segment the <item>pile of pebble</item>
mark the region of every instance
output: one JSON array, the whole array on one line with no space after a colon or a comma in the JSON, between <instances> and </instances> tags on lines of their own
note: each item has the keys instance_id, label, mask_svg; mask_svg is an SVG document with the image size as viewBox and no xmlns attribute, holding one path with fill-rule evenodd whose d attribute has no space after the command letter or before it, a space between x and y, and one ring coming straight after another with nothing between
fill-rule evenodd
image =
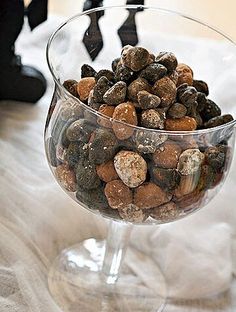
<instances>
[{"instance_id":1,"label":"pile of pebble","mask_svg":"<svg viewBox=\"0 0 236 312\"><path fill-rule=\"evenodd\" d=\"M55 174L62 187L69 192L75 192L77 200L91 209L97 209L103 214L128 221L141 223L150 218L163 222L175 220L192 210L199 208L208 190L213 188L222 181L227 164L226 160L230 158L226 140L213 144L203 143L199 145L194 135L181 136L168 134L157 130L180 131L189 131L209 128L221 125L234 120L230 114L222 115L219 106L208 98L209 91L207 84L203 81L194 79L192 70L187 64L179 64L174 54L170 52L163 52L155 56L142 47L124 46L120 57L112 62L112 70L104 69L97 72L89 65L85 64L81 69L81 81L66 80L63 85L75 97L100 113L98 114L90 111L73 98L60 101L58 117L52 128L51 135L47 142L49 162L55 169Z\"/></svg>"}]
</instances>

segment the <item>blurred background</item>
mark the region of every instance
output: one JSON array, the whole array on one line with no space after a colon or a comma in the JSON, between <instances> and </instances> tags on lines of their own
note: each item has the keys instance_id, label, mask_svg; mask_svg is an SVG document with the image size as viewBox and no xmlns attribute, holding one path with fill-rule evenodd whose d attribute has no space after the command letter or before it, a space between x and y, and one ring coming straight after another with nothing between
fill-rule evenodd
<instances>
[{"instance_id":1,"label":"blurred background","mask_svg":"<svg viewBox=\"0 0 236 312\"><path fill-rule=\"evenodd\" d=\"M211 25L215 26L236 40L236 28L233 22L235 20L236 4L236 0L227 0L225 1L219 0L154 0L146 0L144 4L149 5L157 6L168 9L182 12L200 19L206 22ZM66 16L70 16L75 14L82 10L84 0L69 0L63 1L59 0L49 0L49 13L54 13ZM124 0L105 0L103 5L117 5L124 4L127 2Z\"/></svg>"}]
</instances>

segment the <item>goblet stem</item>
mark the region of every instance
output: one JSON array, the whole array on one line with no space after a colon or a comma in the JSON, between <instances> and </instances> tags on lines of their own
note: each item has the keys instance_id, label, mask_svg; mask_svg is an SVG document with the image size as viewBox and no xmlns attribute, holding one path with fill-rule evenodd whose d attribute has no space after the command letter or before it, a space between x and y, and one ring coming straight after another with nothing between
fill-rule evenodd
<instances>
[{"instance_id":1,"label":"goblet stem","mask_svg":"<svg viewBox=\"0 0 236 312\"><path fill-rule=\"evenodd\" d=\"M124 224L120 222L111 221L109 225L108 233L106 243L102 271L106 279L106 283L110 284L114 284L118 280L119 276L120 269L127 249L130 236L132 228L132 225L128 224Z\"/></svg>"}]
</instances>

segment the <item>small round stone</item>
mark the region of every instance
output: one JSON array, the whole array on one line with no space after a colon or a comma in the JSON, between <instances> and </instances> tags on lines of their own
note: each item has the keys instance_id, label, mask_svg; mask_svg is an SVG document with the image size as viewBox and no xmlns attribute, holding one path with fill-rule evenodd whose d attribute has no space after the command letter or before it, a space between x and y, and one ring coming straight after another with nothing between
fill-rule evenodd
<instances>
[{"instance_id":1,"label":"small round stone","mask_svg":"<svg viewBox=\"0 0 236 312\"><path fill-rule=\"evenodd\" d=\"M66 121L73 118L77 119L83 116L83 111L84 109L81 104L72 99L68 99L63 101L63 100L59 103L58 103L60 107L60 116L62 120Z\"/></svg>"},{"instance_id":2,"label":"small round stone","mask_svg":"<svg viewBox=\"0 0 236 312\"><path fill-rule=\"evenodd\" d=\"M75 121L67 128L66 133L66 135L70 142L71 141L81 141L85 143L87 143L89 139L94 127L88 122L84 119L80 119Z\"/></svg>"},{"instance_id":3,"label":"small round stone","mask_svg":"<svg viewBox=\"0 0 236 312\"><path fill-rule=\"evenodd\" d=\"M103 97L104 102L108 104L109 105L117 105L125 101L127 88L126 83L122 81L120 81L115 84L108 90L106 92Z\"/></svg>"},{"instance_id":4,"label":"small round stone","mask_svg":"<svg viewBox=\"0 0 236 312\"><path fill-rule=\"evenodd\" d=\"M85 190L88 190L97 188L100 184L101 183L99 178L96 172L96 170L95 166L89 159L85 158L81 158L78 163L76 167L76 178L78 187Z\"/></svg>"},{"instance_id":5,"label":"small round stone","mask_svg":"<svg viewBox=\"0 0 236 312\"><path fill-rule=\"evenodd\" d=\"M177 91L176 86L172 80L168 77L167 76L157 81L156 82L153 87L153 93L161 98L161 106L163 107L167 107L175 101Z\"/></svg>"},{"instance_id":6,"label":"small round stone","mask_svg":"<svg viewBox=\"0 0 236 312\"><path fill-rule=\"evenodd\" d=\"M153 153L158 149L159 145L165 142L168 138L168 136L163 134L159 134L155 132L149 131L147 131L137 130L134 137L134 142L136 146L138 151L145 154L152 153Z\"/></svg>"},{"instance_id":7,"label":"small round stone","mask_svg":"<svg viewBox=\"0 0 236 312\"><path fill-rule=\"evenodd\" d=\"M113 72L115 72L119 63L120 63L120 58L117 58L113 60L112 63L111 67L112 67Z\"/></svg>"},{"instance_id":8,"label":"small round stone","mask_svg":"<svg viewBox=\"0 0 236 312\"><path fill-rule=\"evenodd\" d=\"M204 93L207 97L209 94L209 89L207 83L201 80L193 80L193 87L196 88L197 91L200 92Z\"/></svg>"},{"instance_id":9,"label":"small round stone","mask_svg":"<svg viewBox=\"0 0 236 312\"><path fill-rule=\"evenodd\" d=\"M94 94L94 90L91 90L89 94L88 100L87 102L88 106L92 108L97 111L100 107L102 104L95 99ZM84 112L84 115L86 115L86 109Z\"/></svg>"},{"instance_id":10,"label":"small round stone","mask_svg":"<svg viewBox=\"0 0 236 312\"><path fill-rule=\"evenodd\" d=\"M156 184L167 191L171 191L173 190L179 185L181 176L180 175L176 169L169 169L153 167L152 172L153 179Z\"/></svg>"},{"instance_id":11,"label":"small round stone","mask_svg":"<svg viewBox=\"0 0 236 312\"><path fill-rule=\"evenodd\" d=\"M182 90L178 89L178 95L179 101L187 107L189 107L194 103L196 102L198 97L198 93L196 89L194 87L188 86L186 88Z\"/></svg>"},{"instance_id":12,"label":"small round stone","mask_svg":"<svg viewBox=\"0 0 236 312\"><path fill-rule=\"evenodd\" d=\"M176 86L178 82L178 73L175 69L173 72L169 73L168 77L173 81Z\"/></svg>"},{"instance_id":13,"label":"small round stone","mask_svg":"<svg viewBox=\"0 0 236 312\"><path fill-rule=\"evenodd\" d=\"M90 77L95 77L97 73L92 66L88 65L89 64L84 64L83 66L82 64L81 71L81 78Z\"/></svg>"},{"instance_id":14,"label":"small round stone","mask_svg":"<svg viewBox=\"0 0 236 312\"><path fill-rule=\"evenodd\" d=\"M184 83L186 83L191 86L192 84L193 86L193 72L191 68L188 65L181 63L177 66L176 70L178 74L178 79L177 86L179 86Z\"/></svg>"},{"instance_id":15,"label":"small round stone","mask_svg":"<svg viewBox=\"0 0 236 312\"><path fill-rule=\"evenodd\" d=\"M108 209L108 203L106 198L104 194L104 191L102 187L98 187L98 188L86 190L82 189L77 190L76 195L77 200L81 203L85 205L89 208L93 210L97 209L101 210L106 209Z\"/></svg>"},{"instance_id":16,"label":"small round stone","mask_svg":"<svg viewBox=\"0 0 236 312\"><path fill-rule=\"evenodd\" d=\"M170 201L172 196L167 193L154 183L149 182L137 187L134 191L134 204L141 209L148 209L157 207L165 203Z\"/></svg>"},{"instance_id":17,"label":"small round stone","mask_svg":"<svg viewBox=\"0 0 236 312\"><path fill-rule=\"evenodd\" d=\"M134 77L134 72L129 68L120 63L119 62L116 68L115 75L115 81L123 81L127 83Z\"/></svg>"},{"instance_id":18,"label":"small round stone","mask_svg":"<svg viewBox=\"0 0 236 312\"><path fill-rule=\"evenodd\" d=\"M156 220L163 222L168 222L176 220L180 215L181 211L173 201L171 201L167 203L155 208L151 209L149 213L150 213L150 216Z\"/></svg>"},{"instance_id":19,"label":"small round stone","mask_svg":"<svg viewBox=\"0 0 236 312\"><path fill-rule=\"evenodd\" d=\"M104 192L110 207L114 209L119 209L124 208L131 204L133 199L132 191L120 180L115 180L108 182L105 187Z\"/></svg>"},{"instance_id":20,"label":"small round stone","mask_svg":"<svg viewBox=\"0 0 236 312\"><path fill-rule=\"evenodd\" d=\"M137 108L146 109L156 108L160 105L161 101L161 99L157 96L150 93L144 90L139 92L138 93L137 97L138 99L138 103L135 103L135 105Z\"/></svg>"},{"instance_id":21,"label":"small round stone","mask_svg":"<svg viewBox=\"0 0 236 312\"><path fill-rule=\"evenodd\" d=\"M112 159L116 153L118 142L114 134L110 131L106 129L99 128L94 131L91 136L89 142L89 158L96 164L101 164L106 162Z\"/></svg>"},{"instance_id":22,"label":"small round stone","mask_svg":"<svg viewBox=\"0 0 236 312\"><path fill-rule=\"evenodd\" d=\"M204 121L205 122L211 119L212 118L217 117L221 115L221 110L219 106L216 103L209 99L208 98L205 104L204 108L201 112L201 115Z\"/></svg>"},{"instance_id":23,"label":"small round stone","mask_svg":"<svg viewBox=\"0 0 236 312\"><path fill-rule=\"evenodd\" d=\"M101 77L105 77L110 81L114 81L114 72L110 70L105 69L101 69L103 70L98 71L95 77L96 81L97 82Z\"/></svg>"},{"instance_id":24,"label":"small round stone","mask_svg":"<svg viewBox=\"0 0 236 312\"><path fill-rule=\"evenodd\" d=\"M87 154L88 156L88 149L86 154L86 150L83 150L84 144L83 142L71 142L67 149L66 150L65 155L65 159L69 165L71 167L69 168L74 168L77 164L80 158Z\"/></svg>"},{"instance_id":25,"label":"small round stone","mask_svg":"<svg viewBox=\"0 0 236 312\"><path fill-rule=\"evenodd\" d=\"M128 85L127 95L128 99L134 102L138 102L138 94L139 92L144 90L149 92L151 91L151 87L148 83L148 81L143 78L137 78L137 79L130 83L129 87Z\"/></svg>"},{"instance_id":26,"label":"small round stone","mask_svg":"<svg viewBox=\"0 0 236 312\"><path fill-rule=\"evenodd\" d=\"M219 126L227 123L233 120L234 120L232 116L233 115L227 114L225 115L219 116L212 118L206 122L204 124L204 128L211 128Z\"/></svg>"},{"instance_id":27,"label":"small round stone","mask_svg":"<svg viewBox=\"0 0 236 312\"><path fill-rule=\"evenodd\" d=\"M149 64L150 59L150 55L148 51L144 48L140 47L133 47L131 46L127 47L127 46L123 48L121 57L123 64L129 68L134 71L139 71L141 70Z\"/></svg>"},{"instance_id":28,"label":"small round stone","mask_svg":"<svg viewBox=\"0 0 236 312\"><path fill-rule=\"evenodd\" d=\"M79 83L75 80L70 79L65 81L64 81L63 85L68 92L72 94L72 95L76 97L78 96L77 89L77 83Z\"/></svg>"},{"instance_id":29,"label":"small round stone","mask_svg":"<svg viewBox=\"0 0 236 312\"><path fill-rule=\"evenodd\" d=\"M161 117L158 111L154 109L146 109L148 110L143 110L141 114L140 123L142 127L156 129L160 129L161 123Z\"/></svg>"},{"instance_id":30,"label":"small round stone","mask_svg":"<svg viewBox=\"0 0 236 312\"><path fill-rule=\"evenodd\" d=\"M185 116L184 117L177 119L173 119L167 118L165 121L165 129L169 131L192 131L197 129L197 123L195 119L191 117Z\"/></svg>"},{"instance_id":31,"label":"small round stone","mask_svg":"<svg viewBox=\"0 0 236 312\"><path fill-rule=\"evenodd\" d=\"M202 166L201 167L201 173L198 185L197 187L199 191L210 189L213 185L215 180L216 174L216 173L212 167L206 164Z\"/></svg>"},{"instance_id":32,"label":"small round stone","mask_svg":"<svg viewBox=\"0 0 236 312\"><path fill-rule=\"evenodd\" d=\"M217 171L218 170L224 166L226 157L225 150L219 146L213 146L206 149L204 155L205 153L205 159L207 164L208 164L214 169Z\"/></svg>"},{"instance_id":33,"label":"small round stone","mask_svg":"<svg viewBox=\"0 0 236 312\"><path fill-rule=\"evenodd\" d=\"M203 153L201 153L199 149L190 149L186 150L180 155L177 167L178 171L183 175L188 175L192 174L197 171L198 171L205 157Z\"/></svg>"},{"instance_id":34,"label":"small round stone","mask_svg":"<svg viewBox=\"0 0 236 312\"><path fill-rule=\"evenodd\" d=\"M55 170L55 174L57 179L64 189L70 192L75 192L77 188L76 183L76 179L74 171L69 168L68 164L65 163L58 166Z\"/></svg>"},{"instance_id":35,"label":"small round stone","mask_svg":"<svg viewBox=\"0 0 236 312\"><path fill-rule=\"evenodd\" d=\"M121 151L115 156L114 161L114 163L115 169L119 177L128 187L133 188L137 187L138 186L143 183L146 179L147 171L147 164L145 160L138 153L130 151Z\"/></svg>"},{"instance_id":36,"label":"small round stone","mask_svg":"<svg viewBox=\"0 0 236 312\"><path fill-rule=\"evenodd\" d=\"M193 192L196 188L199 182L200 176L200 167L199 170L193 173L194 174L185 175L181 175L180 182L174 193L176 198L180 198L184 196Z\"/></svg>"},{"instance_id":37,"label":"small round stone","mask_svg":"<svg viewBox=\"0 0 236 312\"><path fill-rule=\"evenodd\" d=\"M99 165L96 166L96 170L99 177L102 181L106 182L106 183L111 181L119 179L118 178L118 176L114 166L114 164L112 160L109 161L103 164Z\"/></svg>"},{"instance_id":38,"label":"small round stone","mask_svg":"<svg viewBox=\"0 0 236 312\"><path fill-rule=\"evenodd\" d=\"M136 111L133 103L131 102L124 102L126 103L122 103L115 107L113 115L113 119L124 122L128 124L136 126L138 122ZM134 129L134 128L124 124L113 121L112 126L113 130L116 136L119 140L123 140L127 139L133 135Z\"/></svg>"},{"instance_id":39,"label":"small round stone","mask_svg":"<svg viewBox=\"0 0 236 312\"><path fill-rule=\"evenodd\" d=\"M153 84L158 80L164 77L167 73L167 68L160 64L154 63L153 63L149 65L141 71L139 76L142 78L146 79L149 83Z\"/></svg>"},{"instance_id":40,"label":"small round stone","mask_svg":"<svg viewBox=\"0 0 236 312\"><path fill-rule=\"evenodd\" d=\"M179 103L174 103L168 110L167 115L169 118L173 118L176 119L181 118L185 116L186 116L187 110L187 109L183 104Z\"/></svg>"},{"instance_id":41,"label":"small round stone","mask_svg":"<svg viewBox=\"0 0 236 312\"><path fill-rule=\"evenodd\" d=\"M112 85L110 81L104 76L102 76L97 82L94 87L93 92L93 94L94 102L103 103L104 103L103 98L104 94L109 90Z\"/></svg>"},{"instance_id":42,"label":"small round stone","mask_svg":"<svg viewBox=\"0 0 236 312\"><path fill-rule=\"evenodd\" d=\"M115 107L110 105L102 104L99 108L100 109L98 111L102 114L110 118L112 118L114 111ZM111 121L106 119L107 118L98 117L97 121L99 125L100 125L106 128L111 128L112 126L112 125Z\"/></svg>"},{"instance_id":43,"label":"small round stone","mask_svg":"<svg viewBox=\"0 0 236 312\"><path fill-rule=\"evenodd\" d=\"M119 214L122 219L127 221L129 222L140 223L144 221L147 217L147 215L144 210L141 209L133 204L130 204L126 206L126 207L118 209Z\"/></svg>"},{"instance_id":44,"label":"small round stone","mask_svg":"<svg viewBox=\"0 0 236 312\"><path fill-rule=\"evenodd\" d=\"M166 141L160 146L159 147L153 155L153 160L156 166L169 169L176 168L178 163L179 157L182 151L181 147L176 143L171 141Z\"/></svg>"},{"instance_id":45,"label":"small round stone","mask_svg":"<svg viewBox=\"0 0 236 312\"><path fill-rule=\"evenodd\" d=\"M175 70L178 64L178 62L175 55L171 52L160 52L158 56L156 58L156 62L163 65L164 66L168 69L168 72L171 72Z\"/></svg>"},{"instance_id":46,"label":"small round stone","mask_svg":"<svg viewBox=\"0 0 236 312\"><path fill-rule=\"evenodd\" d=\"M96 82L94 77L84 77L86 78L82 78L77 84L77 92L81 101L86 101L88 99L90 91L94 88Z\"/></svg>"}]
</instances>

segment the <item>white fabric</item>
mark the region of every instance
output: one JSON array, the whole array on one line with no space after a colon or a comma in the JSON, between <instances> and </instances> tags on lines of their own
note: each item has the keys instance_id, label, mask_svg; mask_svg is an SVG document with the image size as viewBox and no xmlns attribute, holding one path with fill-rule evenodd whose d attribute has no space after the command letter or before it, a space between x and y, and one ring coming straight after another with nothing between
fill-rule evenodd
<instances>
[{"instance_id":1,"label":"white fabric","mask_svg":"<svg viewBox=\"0 0 236 312\"><path fill-rule=\"evenodd\" d=\"M48 21L39 27L32 33L25 29L18 43L18 52L23 55L23 62L32 64L41 69L48 79L49 85L47 93L41 101L35 106L24 104L2 102L0 106L0 311L7 312L43 312L47 311L54 312L61 311L55 304L47 289L47 272L51 262L62 249L86 238L94 236L99 237L105 237L105 221L81 208L62 192L52 176L46 162L43 143L43 131L47 110L51 100L53 84L45 60L45 46L49 36L62 19L51 17ZM199 298L206 295L215 294L229 288L236 259L234 243L236 217L235 208L236 162L235 158L230 174L220 194L206 207L199 212L181 221L157 227L136 227L132 236L132 244L139 249L147 251L160 266L164 272L169 283L169 295L179 298ZM168 311L180 311L172 307ZM231 67L233 74L236 68ZM190 311L189 306L186 311Z\"/></svg>"}]
</instances>

